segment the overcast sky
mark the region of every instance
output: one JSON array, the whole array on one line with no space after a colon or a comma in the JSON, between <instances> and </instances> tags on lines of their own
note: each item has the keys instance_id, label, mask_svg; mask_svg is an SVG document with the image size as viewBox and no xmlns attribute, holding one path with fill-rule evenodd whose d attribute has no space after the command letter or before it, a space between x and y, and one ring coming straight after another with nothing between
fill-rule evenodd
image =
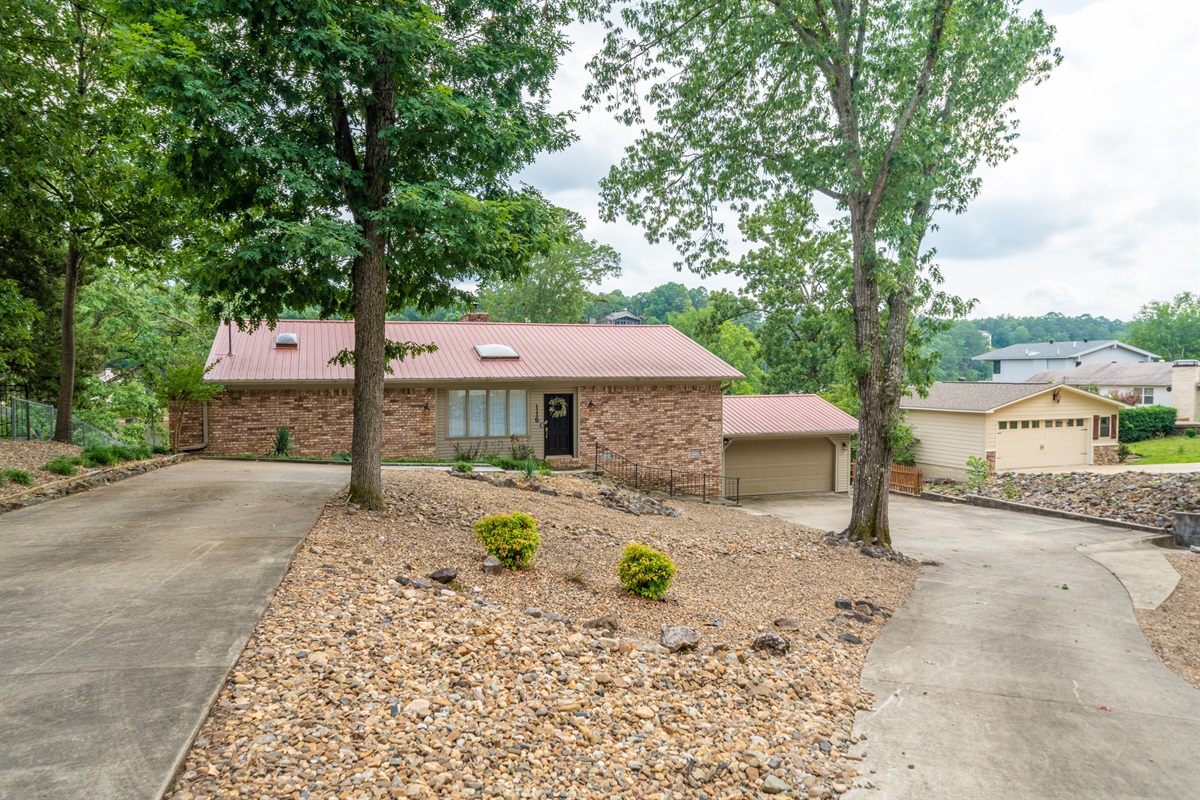
<instances>
[{"instance_id":1,"label":"overcast sky","mask_svg":"<svg viewBox=\"0 0 1200 800\"><path fill-rule=\"evenodd\" d=\"M1025 89L1017 104L1021 135L1016 156L996 169L985 169L983 191L965 215L939 218L941 230L932 237L949 292L980 300L973 316L1043 314L1051 311L1130 319L1142 303L1200 289L1200 4L1186 0L1054 0L1031 3L1045 10L1065 59L1047 83ZM589 218L588 236L614 246L623 256L623 275L603 286L632 294L671 280L714 288L738 286L731 276L704 279L674 270L675 251L667 245L649 245L640 230L625 222L601 223L598 212L598 183L637 135L599 109L576 120L579 141L567 151L546 156L521 175L555 202ZM599 27L574 27L574 49L561 66L554 92L556 108L577 108L589 77L584 66L600 45Z\"/></svg>"}]
</instances>

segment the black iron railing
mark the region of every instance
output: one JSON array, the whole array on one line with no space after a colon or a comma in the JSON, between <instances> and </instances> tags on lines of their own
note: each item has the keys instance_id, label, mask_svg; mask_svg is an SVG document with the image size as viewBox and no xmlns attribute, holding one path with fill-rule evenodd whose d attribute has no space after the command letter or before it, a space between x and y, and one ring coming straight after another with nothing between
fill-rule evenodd
<instances>
[{"instance_id":1,"label":"black iron railing","mask_svg":"<svg viewBox=\"0 0 1200 800\"><path fill-rule=\"evenodd\" d=\"M595 472L605 474L626 485L640 491L661 491L673 497L679 495L695 496L705 500L718 497L740 502L740 478L638 464L595 442Z\"/></svg>"}]
</instances>

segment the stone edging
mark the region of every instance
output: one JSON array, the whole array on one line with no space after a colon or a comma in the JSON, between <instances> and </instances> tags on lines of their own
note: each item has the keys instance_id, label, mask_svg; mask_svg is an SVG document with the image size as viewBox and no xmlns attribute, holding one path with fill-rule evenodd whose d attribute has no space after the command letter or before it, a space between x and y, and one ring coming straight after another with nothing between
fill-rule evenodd
<instances>
[{"instance_id":1,"label":"stone edging","mask_svg":"<svg viewBox=\"0 0 1200 800\"><path fill-rule=\"evenodd\" d=\"M1012 511L1050 517L1158 534L1170 534L1165 528L1064 511L969 494L961 497L926 491L922 491L920 499L933 501L975 505L980 507Z\"/></svg>"},{"instance_id":2,"label":"stone edging","mask_svg":"<svg viewBox=\"0 0 1200 800\"><path fill-rule=\"evenodd\" d=\"M42 485L0 499L0 513L28 507L103 485L179 463L187 459L186 454L177 454L171 456L124 464Z\"/></svg>"}]
</instances>

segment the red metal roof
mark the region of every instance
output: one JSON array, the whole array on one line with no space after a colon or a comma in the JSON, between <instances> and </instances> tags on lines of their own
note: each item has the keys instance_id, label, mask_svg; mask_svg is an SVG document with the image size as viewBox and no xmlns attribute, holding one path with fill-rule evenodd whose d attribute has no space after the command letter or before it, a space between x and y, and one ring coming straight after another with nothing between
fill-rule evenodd
<instances>
[{"instance_id":1,"label":"red metal roof","mask_svg":"<svg viewBox=\"0 0 1200 800\"><path fill-rule=\"evenodd\" d=\"M787 395L725 396L723 410L723 432L725 436L777 435L795 433L852 433L858 430L858 420L815 394L789 394Z\"/></svg>"},{"instance_id":2,"label":"red metal roof","mask_svg":"<svg viewBox=\"0 0 1200 800\"><path fill-rule=\"evenodd\" d=\"M520 380L537 379L606 380L610 379L727 380L744 378L741 373L671 326L625 325L585 325L475 322L387 322L385 331L389 340L436 344L439 350L393 363L388 381ZM220 326L210 352L208 381L221 383L290 381L352 381L354 368L328 364L330 359L342 349L353 349L354 329L350 321L280 321L273 332L264 325L246 333L233 326L231 357L229 353L229 326ZM508 345L519 353L516 359L481 359L474 346L488 344ZM275 348L275 335L285 332L298 334L299 347Z\"/></svg>"}]
</instances>

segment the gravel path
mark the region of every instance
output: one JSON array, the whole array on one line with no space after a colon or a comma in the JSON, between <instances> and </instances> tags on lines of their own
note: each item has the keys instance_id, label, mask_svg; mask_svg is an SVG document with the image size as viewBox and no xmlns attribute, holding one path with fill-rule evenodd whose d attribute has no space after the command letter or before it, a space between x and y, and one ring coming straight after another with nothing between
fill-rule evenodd
<instances>
[{"instance_id":1,"label":"gravel path","mask_svg":"<svg viewBox=\"0 0 1200 800\"><path fill-rule=\"evenodd\" d=\"M1138 472L1103 474L1077 472L1064 474L1029 474L1007 473L992 476L974 493L987 497L1054 509L1148 525L1163 526L1171 522L1170 511L1200 508L1200 474L1154 474ZM965 484L938 484L933 487L935 491L947 494L963 495L970 491Z\"/></svg>"},{"instance_id":2,"label":"gravel path","mask_svg":"<svg viewBox=\"0 0 1200 800\"><path fill-rule=\"evenodd\" d=\"M0 470L13 468L26 471L33 477L34 483L28 486L16 484L6 481L0 485L0 497L25 491L36 486L63 479L64 477L41 469L45 463L61 455L77 455L82 451L78 446L51 441L42 441L4 440L0 439Z\"/></svg>"},{"instance_id":3,"label":"gravel path","mask_svg":"<svg viewBox=\"0 0 1200 800\"><path fill-rule=\"evenodd\" d=\"M857 618L833 605L836 598L862 599L892 610L902 605L921 568L862 556L856 549L824 544L820 532L732 508L679 503L680 517L636 515L605 506L599 483L559 475L541 482L560 496L496 486L437 473L385 473L386 514L359 512L335 498L306 541L207 719L169 796L178 800L224 797L566 797L725 798L774 794L829 798L862 781L849 754L855 711L869 707L870 696L857 686L865 654L885 615ZM479 515L517 510L534 515L544 542L534 571L486 576L477 570L483 554L470 529ZM625 543L636 539L669 552L680 570L665 602L642 601L620 592L613 567ZM655 642L662 624L697 626L704 638L696 651L666 656ZM785 616L793 649L786 656L768 656L748 649L753 638ZM416 577L448 565L460 569L458 593L397 585L396 575ZM601 614L620 619L615 635L578 625ZM538 605L542 619L522 613Z\"/></svg>"},{"instance_id":4,"label":"gravel path","mask_svg":"<svg viewBox=\"0 0 1200 800\"><path fill-rule=\"evenodd\" d=\"M1136 611L1138 622L1154 650L1168 667L1200 689L1200 555L1187 552L1167 554L1168 559L1180 576L1180 582L1169 598L1156 609Z\"/></svg>"}]
</instances>

